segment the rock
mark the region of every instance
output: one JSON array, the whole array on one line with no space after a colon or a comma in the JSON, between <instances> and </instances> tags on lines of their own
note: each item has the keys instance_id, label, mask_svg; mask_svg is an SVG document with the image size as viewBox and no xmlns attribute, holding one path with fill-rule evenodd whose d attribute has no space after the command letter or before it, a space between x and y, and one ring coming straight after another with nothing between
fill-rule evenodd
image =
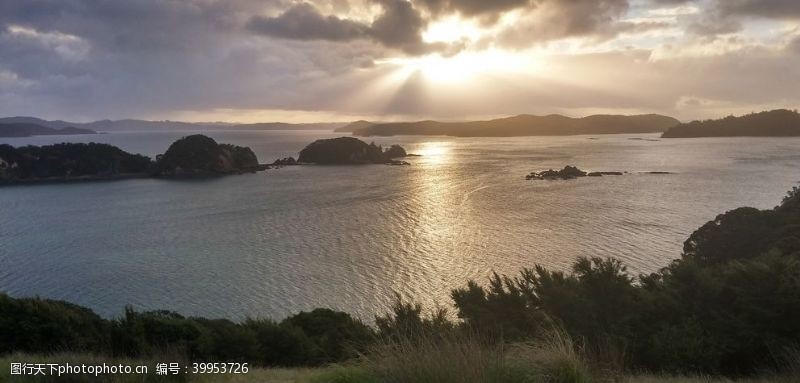
<instances>
[{"instance_id":1,"label":"rock","mask_svg":"<svg viewBox=\"0 0 800 383\"><path fill-rule=\"evenodd\" d=\"M392 145L390 148L385 151L384 152L384 156L391 159L396 158L400 158L407 157L408 155L405 150L404 148L399 145Z\"/></svg>"},{"instance_id":2,"label":"rock","mask_svg":"<svg viewBox=\"0 0 800 383\"><path fill-rule=\"evenodd\" d=\"M538 173L534 172L525 177L528 180L551 180L562 179L560 180L573 179L579 177L583 177L588 174L574 166L565 166L562 170L558 171L551 169L544 171Z\"/></svg>"},{"instance_id":3,"label":"rock","mask_svg":"<svg viewBox=\"0 0 800 383\"><path fill-rule=\"evenodd\" d=\"M298 162L292 157L288 157L280 159L274 161L272 165L277 166L289 166L298 165Z\"/></svg>"},{"instance_id":4,"label":"rock","mask_svg":"<svg viewBox=\"0 0 800 383\"><path fill-rule=\"evenodd\" d=\"M590 172L588 173L581 170L574 166L567 166L559 171L552 170L552 169L540 172L533 172L526 176L526 180L568 180L586 176L590 177L613 176L619 176L624 174L624 172L612 171L604 171Z\"/></svg>"},{"instance_id":5,"label":"rock","mask_svg":"<svg viewBox=\"0 0 800 383\"><path fill-rule=\"evenodd\" d=\"M606 171L602 172L591 172L586 175L592 177L607 176L616 176L623 175L623 173L621 172L609 171Z\"/></svg>"}]
</instances>

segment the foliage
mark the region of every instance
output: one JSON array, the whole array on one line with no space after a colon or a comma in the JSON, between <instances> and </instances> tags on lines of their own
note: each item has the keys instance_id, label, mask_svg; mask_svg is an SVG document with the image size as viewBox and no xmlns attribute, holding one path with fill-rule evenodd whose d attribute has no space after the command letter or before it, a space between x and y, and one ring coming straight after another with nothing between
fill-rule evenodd
<instances>
[{"instance_id":1,"label":"foliage","mask_svg":"<svg viewBox=\"0 0 800 383\"><path fill-rule=\"evenodd\" d=\"M88 352L119 357L149 357L166 354L187 360L248 362L256 365L275 366L318 365L352 358L374 338L371 329L347 314L330 310L316 310L310 313L300 313L281 322L251 319L238 323L223 319L186 318L176 313L167 311L138 312L128 307L123 317L110 320L101 318L90 310L70 303L34 298L15 299L0 293L0 355L12 352L49 353L58 351Z\"/></svg>"},{"instance_id":2,"label":"foliage","mask_svg":"<svg viewBox=\"0 0 800 383\"><path fill-rule=\"evenodd\" d=\"M549 271L540 266L523 270L518 277L492 275L486 288L470 281L466 288L456 289L453 294L459 317L472 328L498 328L508 337L529 338L552 323L562 326L570 335L586 342L590 347L607 346L618 354L622 351L631 367L659 371L704 372L732 374L749 373L779 365L775 357L800 344L800 252L800 194L793 190L779 207L765 212L750 208L737 209L719 216L696 231L686 242L683 258L658 272L633 278L622 263L613 259L579 258L568 275L559 271Z\"/></svg>"},{"instance_id":3,"label":"foliage","mask_svg":"<svg viewBox=\"0 0 800 383\"><path fill-rule=\"evenodd\" d=\"M385 151L381 146L373 143L368 144L356 138L350 137L340 137L338 138L317 140L306 146L299 154L298 162L304 163L323 164L378 164L390 162L393 158L406 156L405 150L398 145L394 145Z\"/></svg>"},{"instance_id":4,"label":"foliage","mask_svg":"<svg viewBox=\"0 0 800 383\"><path fill-rule=\"evenodd\" d=\"M219 174L234 173L248 170L259 165L257 158L250 148L226 144L219 144L213 139L205 135L197 134L184 137L172 143L165 153L157 157L158 169L161 174L170 175L201 174Z\"/></svg>"},{"instance_id":5,"label":"foliage","mask_svg":"<svg viewBox=\"0 0 800 383\"><path fill-rule=\"evenodd\" d=\"M38 147L34 146L27 146L16 148L9 145L0 145L0 180L20 180L56 177L72 177L98 175L110 175L136 173L145 173L151 170L152 164L149 158L141 155L128 153L116 147L106 144L91 143L87 144L79 143L63 143Z\"/></svg>"},{"instance_id":6,"label":"foliage","mask_svg":"<svg viewBox=\"0 0 800 383\"><path fill-rule=\"evenodd\" d=\"M667 138L690 137L714 137L737 136L800 136L800 114L795 110L778 109L776 110L759 112L738 117L730 116L721 119L713 120L695 121L680 124L671 128L664 133L663 137Z\"/></svg>"}]
</instances>

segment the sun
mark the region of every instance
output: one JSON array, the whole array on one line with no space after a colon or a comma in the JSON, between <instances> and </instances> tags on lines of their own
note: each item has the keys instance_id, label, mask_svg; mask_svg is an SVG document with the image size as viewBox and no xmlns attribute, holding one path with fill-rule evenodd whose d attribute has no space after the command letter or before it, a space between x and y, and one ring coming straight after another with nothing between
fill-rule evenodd
<instances>
[{"instance_id":1,"label":"sun","mask_svg":"<svg viewBox=\"0 0 800 383\"><path fill-rule=\"evenodd\" d=\"M430 43L442 42L449 43L460 41L476 41L482 37L485 31L473 22L463 20L456 16L452 16L437 21L430 24L427 29L423 32L422 37L423 41Z\"/></svg>"},{"instance_id":2,"label":"sun","mask_svg":"<svg viewBox=\"0 0 800 383\"><path fill-rule=\"evenodd\" d=\"M427 82L437 84L461 84L478 80L484 76L495 74L507 75L531 70L535 63L531 62L529 58L512 53L497 49L490 49L481 51L464 51L452 56L445 56L438 54L433 54L417 57L403 57L384 60L380 63L396 66L395 76L402 79L407 78L414 74L421 74Z\"/></svg>"}]
</instances>

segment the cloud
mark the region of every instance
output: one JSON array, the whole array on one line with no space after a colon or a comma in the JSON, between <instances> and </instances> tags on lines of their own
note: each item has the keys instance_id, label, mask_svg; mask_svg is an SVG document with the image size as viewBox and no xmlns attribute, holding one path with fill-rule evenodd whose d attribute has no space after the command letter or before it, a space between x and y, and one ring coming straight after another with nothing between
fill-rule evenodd
<instances>
[{"instance_id":1,"label":"cloud","mask_svg":"<svg viewBox=\"0 0 800 383\"><path fill-rule=\"evenodd\" d=\"M301 3L293 6L278 16L274 17L266 17L256 16L249 21L248 28L258 33L276 37L303 40L317 40L346 41L366 37L369 29L366 25L346 19L342 19L332 15L324 16L311 3Z\"/></svg>"},{"instance_id":2,"label":"cloud","mask_svg":"<svg viewBox=\"0 0 800 383\"><path fill-rule=\"evenodd\" d=\"M266 36L297 40L322 40L346 42L358 39L371 40L388 48L397 49L410 54L418 54L445 49L446 45L425 43L422 38L422 33L429 23L410 2L403 0L374 0L382 9L382 13L372 22L355 21L333 15L324 16L312 3L298 3L276 17L268 17L254 16L248 23L248 29Z\"/></svg>"},{"instance_id":3,"label":"cloud","mask_svg":"<svg viewBox=\"0 0 800 383\"><path fill-rule=\"evenodd\" d=\"M225 110L277 110L371 116L384 114L459 119L465 116L558 112L581 113L588 110L653 111L697 118L713 108L799 103L795 85L800 77L796 63L800 54L797 29L783 38L753 33L750 18L774 31L784 31L795 2L732 0L728 6L717 0L685 2L666 0L550 0L511 1L445 0L310 0L305 3L289 0L153 0L119 1L70 0L0 0L0 115L29 114L55 118L85 119L135 117L168 118L184 111ZM502 72L475 76L469 87L452 84L434 86L423 72L410 73L390 59L455 54L460 48L478 56L483 49L503 51L503 56L485 55L486 65L498 65L497 57L525 57L535 64L519 73ZM424 42L422 33L439 20L464 19L481 30L480 43L465 41L449 44ZM649 17L651 11L680 4L698 11L666 17ZM716 16L731 25L718 22L704 30L693 24ZM409 73L406 81L397 80L398 73ZM692 103L690 99L715 101Z\"/></svg>"},{"instance_id":4,"label":"cloud","mask_svg":"<svg viewBox=\"0 0 800 383\"><path fill-rule=\"evenodd\" d=\"M536 5L520 18L519 22L500 32L497 37L498 45L522 48L538 43L572 37L607 38L625 30L635 29L636 24L628 22L620 24L620 19L628 10L630 5L627 0L538 0Z\"/></svg>"},{"instance_id":5,"label":"cloud","mask_svg":"<svg viewBox=\"0 0 800 383\"><path fill-rule=\"evenodd\" d=\"M520 8L531 6L531 0L495 0L491 1L481 0L420 0L418 3L435 15L454 12L466 17L487 17L493 20L501 13Z\"/></svg>"},{"instance_id":6,"label":"cloud","mask_svg":"<svg viewBox=\"0 0 800 383\"><path fill-rule=\"evenodd\" d=\"M723 15L754 16L779 19L796 19L800 18L800 1L794 0L717 0L715 6Z\"/></svg>"}]
</instances>

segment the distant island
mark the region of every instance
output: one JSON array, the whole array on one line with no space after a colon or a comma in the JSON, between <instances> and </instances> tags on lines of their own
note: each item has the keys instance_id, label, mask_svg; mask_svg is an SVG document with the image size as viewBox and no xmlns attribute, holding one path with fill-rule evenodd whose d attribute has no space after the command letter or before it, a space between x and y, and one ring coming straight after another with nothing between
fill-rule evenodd
<instances>
[{"instance_id":1,"label":"distant island","mask_svg":"<svg viewBox=\"0 0 800 383\"><path fill-rule=\"evenodd\" d=\"M69 122L61 120L47 120L34 117L0 117L0 124L32 124L53 129L62 129L68 127L80 128L88 130L108 132L121 131L143 131L176 130L196 131L205 130L332 130L346 125L346 123L291 123L275 122L249 123L245 124L221 122L186 122L165 120L161 121L154 121L135 119L111 120L101 120L90 122Z\"/></svg>"},{"instance_id":2,"label":"distant island","mask_svg":"<svg viewBox=\"0 0 800 383\"><path fill-rule=\"evenodd\" d=\"M218 143L209 137L202 135L192 135L180 139L173 143L163 155L158 155L155 162L146 156L128 153L112 145L95 143L64 143L42 146L27 146L16 148L8 144L0 145L0 185L9 184L66 181L106 180L132 178L191 176L208 176L245 173L268 169L271 165L259 165L257 157L250 148Z\"/></svg>"},{"instance_id":3,"label":"distant island","mask_svg":"<svg viewBox=\"0 0 800 383\"><path fill-rule=\"evenodd\" d=\"M334 132L345 133L352 133L358 130L364 129L381 123L372 122L364 120L360 120L353 122L341 127L335 129Z\"/></svg>"},{"instance_id":4,"label":"distant island","mask_svg":"<svg viewBox=\"0 0 800 383\"><path fill-rule=\"evenodd\" d=\"M779 137L800 136L800 114L795 110L778 109L745 115L740 117L730 116L721 119L698 121L680 124L669 129L661 136L664 138L725 137L747 136L756 137Z\"/></svg>"},{"instance_id":5,"label":"distant island","mask_svg":"<svg viewBox=\"0 0 800 383\"><path fill-rule=\"evenodd\" d=\"M304 148L299 155L298 162L302 163L319 164L388 164L403 165L408 163L395 159L408 156L405 149L398 145L394 145L387 149L385 149L373 143L368 144L356 138L350 137L342 137L331 139L323 139L315 141Z\"/></svg>"},{"instance_id":6,"label":"distant island","mask_svg":"<svg viewBox=\"0 0 800 383\"><path fill-rule=\"evenodd\" d=\"M78 128L70 126L66 126L53 128L31 123L18 122L20 123L0 123L0 137L26 137L48 135L70 135L93 134L97 134L97 132L89 129Z\"/></svg>"},{"instance_id":7,"label":"distant island","mask_svg":"<svg viewBox=\"0 0 800 383\"><path fill-rule=\"evenodd\" d=\"M341 129L351 128L354 135L359 136L429 135L439 135L463 137L503 137L526 136L549 136L593 134L656 133L663 132L681 122L671 117L654 114L628 116L620 115L596 115L580 118L573 118L560 115L537 116L531 115L522 115L485 121L453 122L423 121L416 122L372 123L360 120Z\"/></svg>"}]
</instances>

